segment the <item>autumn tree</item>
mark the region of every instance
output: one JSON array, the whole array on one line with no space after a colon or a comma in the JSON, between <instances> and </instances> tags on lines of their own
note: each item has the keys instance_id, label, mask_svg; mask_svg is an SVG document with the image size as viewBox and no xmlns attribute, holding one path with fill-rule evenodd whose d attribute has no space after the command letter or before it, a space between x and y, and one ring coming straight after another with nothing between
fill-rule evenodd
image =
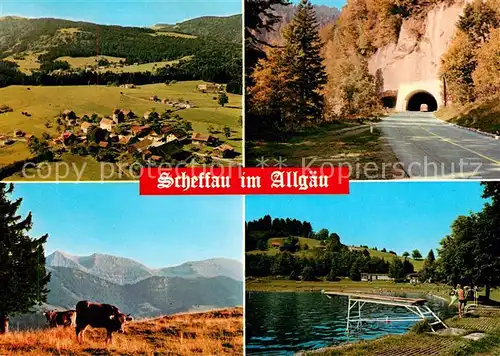
<instances>
[{"instance_id":1,"label":"autumn tree","mask_svg":"<svg viewBox=\"0 0 500 356\"><path fill-rule=\"evenodd\" d=\"M44 244L47 242L48 234L38 238L32 238L28 234L32 227L32 216L30 212L24 219L18 214L22 199L18 198L14 200L10 199L14 189L13 185L0 184L0 334L8 332L8 326L9 316L30 312L33 306L46 302L48 292L47 285L51 276L45 270Z\"/></svg>"},{"instance_id":2,"label":"autumn tree","mask_svg":"<svg viewBox=\"0 0 500 356\"><path fill-rule=\"evenodd\" d=\"M302 0L297 7L297 12L292 20L283 31L284 43L283 48L274 48L269 51L267 58L260 60L252 76L254 85L249 91L253 108L246 125L255 133L264 131L279 132L288 132L295 131L305 124L315 124L321 121L323 117L324 99L321 91L327 79L320 53L322 45L318 30L318 25L314 8L308 0Z\"/></svg>"},{"instance_id":3,"label":"autumn tree","mask_svg":"<svg viewBox=\"0 0 500 356\"><path fill-rule=\"evenodd\" d=\"M265 51L264 49L271 45L262 39L262 35L266 33L274 30L274 26L281 20L280 16L276 14L275 10L276 6L286 6L291 3L287 0L245 0L245 58L246 74L250 76L259 59L262 59L266 57Z\"/></svg>"},{"instance_id":4,"label":"autumn tree","mask_svg":"<svg viewBox=\"0 0 500 356\"><path fill-rule=\"evenodd\" d=\"M500 93L500 51L498 50L500 47L500 27L491 31L489 39L477 50L477 66L472 75L474 84L475 94L480 98L489 98Z\"/></svg>"},{"instance_id":5,"label":"autumn tree","mask_svg":"<svg viewBox=\"0 0 500 356\"><path fill-rule=\"evenodd\" d=\"M457 31L456 36L449 47L447 51L442 57L441 72L446 81L447 87L453 101L462 104L466 104L474 100L474 83L472 75L476 67L476 60L474 50L474 44L467 35L462 31Z\"/></svg>"},{"instance_id":6,"label":"autumn tree","mask_svg":"<svg viewBox=\"0 0 500 356\"><path fill-rule=\"evenodd\" d=\"M492 6L490 1L474 0L473 2L465 6L463 15L461 15L457 23L458 28L468 35L469 39L474 42L485 42L489 37L490 30L500 26L500 17Z\"/></svg>"}]
</instances>

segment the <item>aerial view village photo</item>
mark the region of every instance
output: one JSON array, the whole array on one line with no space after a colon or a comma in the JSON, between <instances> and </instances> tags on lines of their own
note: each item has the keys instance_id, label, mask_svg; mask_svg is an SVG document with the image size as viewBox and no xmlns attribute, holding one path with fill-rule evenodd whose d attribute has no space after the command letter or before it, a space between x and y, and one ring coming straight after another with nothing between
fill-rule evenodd
<instances>
[{"instance_id":1,"label":"aerial view village photo","mask_svg":"<svg viewBox=\"0 0 500 356\"><path fill-rule=\"evenodd\" d=\"M0 179L16 181L29 180L123 180L138 179L141 167L200 166L238 166L242 164L242 27L241 5L240 1L229 1L213 6L188 2L129 2L116 8L118 2L79 2L77 7L70 2L39 1L35 2L5 2L0 9Z\"/></svg>"},{"instance_id":2,"label":"aerial view village photo","mask_svg":"<svg viewBox=\"0 0 500 356\"><path fill-rule=\"evenodd\" d=\"M135 184L99 184L91 183L69 184L2 184L0 188L0 330L0 355L88 355L243 355L243 217L241 213L242 197L171 197L164 199L137 196ZM139 213L153 221L161 221L162 229L153 223L130 225ZM119 212L119 217L109 218L109 210ZM196 224L200 229L185 229ZM94 204L104 199L107 204Z\"/></svg>"},{"instance_id":3,"label":"aerial view village photo","mask_svg":"<svg viewBox=\"0 0 500 356\"><path fill-rule=\"evenodd\" d=\"M291 167L331 164L349 166L352 179L360 180L421 178L454 179L499 179L500 173L500 5L497 0L279 0L265 1L245 0L245 64L246 70L245 157L248 166L273 165L280 161Z\"/></svg>"},{"instance_id":4,"label":"aerial view village photo","mask_svg":"<svg viewBox=\"0 0 500 356\"><path fill-rule=\"evenodd\" d=\"M419 355L496 355L500 354L500 204L500 184L496 182L410 182L352 183L350 196L246 196L246 216L245 267L246 283L245 322L246 354L251 355L398 355L402 356Z\"/></svg>"}]
</instances>

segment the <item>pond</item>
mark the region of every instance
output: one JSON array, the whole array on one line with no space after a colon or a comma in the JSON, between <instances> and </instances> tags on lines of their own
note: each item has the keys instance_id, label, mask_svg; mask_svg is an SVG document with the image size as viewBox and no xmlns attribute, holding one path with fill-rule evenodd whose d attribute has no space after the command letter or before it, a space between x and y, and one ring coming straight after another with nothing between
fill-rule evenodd
<instances>
[{"instance_id":1,"label":"pond","mask_svg":"<svg viewBox=\"0 0 500 356\"><path fill-rule=\"evenodd\" d=\"M246 297L246 354L292 354L298 351L311 350L361 339L372 339L389 334L405 334L416 322L375 322L363 323L362 328L359 332L346 334L346 322L348 298L343 296L333 296L331 300L319 292L306 293L302 292L297 293L287 292L282 293L274 292L247 292ZM413 316L406 308L367 304L363 307L363 317L377 318ZM439 317L444 318L453 315L454 310L447 307L447 303L442 300L431 298L428 305ZM415 293L397 294L402 297L417 298L423 296Z\"/></svg>"}]
</instances>

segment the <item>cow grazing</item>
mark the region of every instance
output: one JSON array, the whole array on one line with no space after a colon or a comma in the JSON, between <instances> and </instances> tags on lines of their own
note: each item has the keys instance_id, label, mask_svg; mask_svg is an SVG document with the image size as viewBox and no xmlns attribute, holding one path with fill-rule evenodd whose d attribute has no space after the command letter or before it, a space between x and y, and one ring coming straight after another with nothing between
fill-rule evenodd
<instances>
[{"instance_id":1,"label":"cow grazing","mask_svg":"<svg viewBox=\"0 0 500 356\"><path fill-rule=\"evenodd\" d=\"M105 328L107 332L106 342L111 343L112 341L112 332L126 333L123 328L125 323L132 320L132 316L121 313L119 309L115 306L107 304L99 304L86 301L79 301L76 306L77 317L76 318L76 331L77 339L80 343L84 341L84 336L85 330L89 325L94 328Z\"/></svg>"},{"instance_id":2,"label":"cow grazing","mask_svg":"<svg viewBox=\"0 0 500 356\"><path fill-rule=\"evenodd\" d=\"M76 310L68 310L66 311L49 311L42 313L47 319L49 326L54 328L59 326L68 327L75 325L76 317Z\"/></svg>"}]
</instances>

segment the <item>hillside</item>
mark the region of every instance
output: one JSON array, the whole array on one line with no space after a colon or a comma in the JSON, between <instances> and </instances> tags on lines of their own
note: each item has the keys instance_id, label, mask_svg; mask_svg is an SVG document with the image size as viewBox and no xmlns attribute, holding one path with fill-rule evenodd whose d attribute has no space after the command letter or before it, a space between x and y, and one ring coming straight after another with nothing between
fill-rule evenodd
<instances>
[{"instance_id":1,"label":"hillside","mask_svg":"<svg viewBox=\"0 0 500 356\"><path fill-rule=\"evenodd\" d=\"M207 16L185 21L174 25L164 24L157 24L153 26L153 29L157 31L170 31L174 33L188 34L205 37L218 38L224 41L236 43L242 43L242 15L232 15L234 16L223 17Z\"/></svg>"},{"instance_id":2,"label":"hillside","mask_svg":"<svg viewBox=\"0 0 500 356\"><path fill-rule=\"evenodd\" d=\"M242 307L201 313L191 314L181 314L140 321L134 321L126 325L126 334L113 334L113 345L105 345L105 329L89 329L86 333L86 341L82 344L78 344L72 328L45 329L36 331L12 332L0 338L0 354L15 355L51 355L55 353L67 355L192 355L224 355L243 355L243 312Z\"/></svg>"},{"instance_id":3,"label":"hillside","mask_svg":"<svg viewBox=\"0 0 500 356\"><path fill-rule=\"evenodd\" d=\"M155 317L174 313L209 310L216 308L239 306L243 304L243 265L238 261L220 258L188 262L179 266L156 269L151 269L131 259L101 254L79 257L57 251L46 258L46 267L52 278L48 284L49 292L47 303L37 308L35 313L11 318L12 325L22 329L44 326L46 322L40 311L55 309L74 309L77 302L81 300L88 300L116 305L124 312L130 313L136 318Z\"/></svg>"},{"instance_id":4,"label":"hillside","mask_svg":"<svg viewBox=\"0 0 500 356\"><path fill-rule=\"evenodd\" d=\"M196 37L189 34L183 35L163 31L158 32L151 28L146 28L102 25L86 22L47 18L38 18L32 19L8 16L0 18L0 58L16 62L26 74L38 70L50 72L61 68L67 70L64 66L56 65L53 61L62 57L75 57L80 62L85 62L86 57L103 56L118 58L122 63L106 64L109 68L155 62L161 63L178 60L187 57L193 57L189 64L175 66L182 72L191 74L191 78L212 77L223 81L238 80L241 76L241 45L235 42L234 38L241 35L241 28L236 32L236 26L224 26L224 35L220 36L207 37L211 30L207 30L206 36L202 35ZM206 21L209 29L216 28L221 20L207 20L203 18L189 21L187 27L196 32L204 32L189 24L199 22L203 25ZM20 79L11 79L10 82L17 83ZM176 33L183 30L175 28Z\"/></svg>"},{"instance_id":5,"label":"hillside","mask_svg":"<svg viewBox=\"0 0 500 356\"><path fill-rule=\"evenodd\" d=\"M88 256L73 256L59 251L57 251L47 257L46 264L49 267L63 267L78 270L103 279L119 285L132 284L153 276L169 277L173 278L177 277L191 279L202 277L209 278L221 276L231 278L238 281L243 279L242 265L239 261L222 258L217 258L200 261L187 262L181 265L159 269L151 269L137 262L130 259L108 255L100 254L95 254Z\"/></svg>"}]
</instances>

